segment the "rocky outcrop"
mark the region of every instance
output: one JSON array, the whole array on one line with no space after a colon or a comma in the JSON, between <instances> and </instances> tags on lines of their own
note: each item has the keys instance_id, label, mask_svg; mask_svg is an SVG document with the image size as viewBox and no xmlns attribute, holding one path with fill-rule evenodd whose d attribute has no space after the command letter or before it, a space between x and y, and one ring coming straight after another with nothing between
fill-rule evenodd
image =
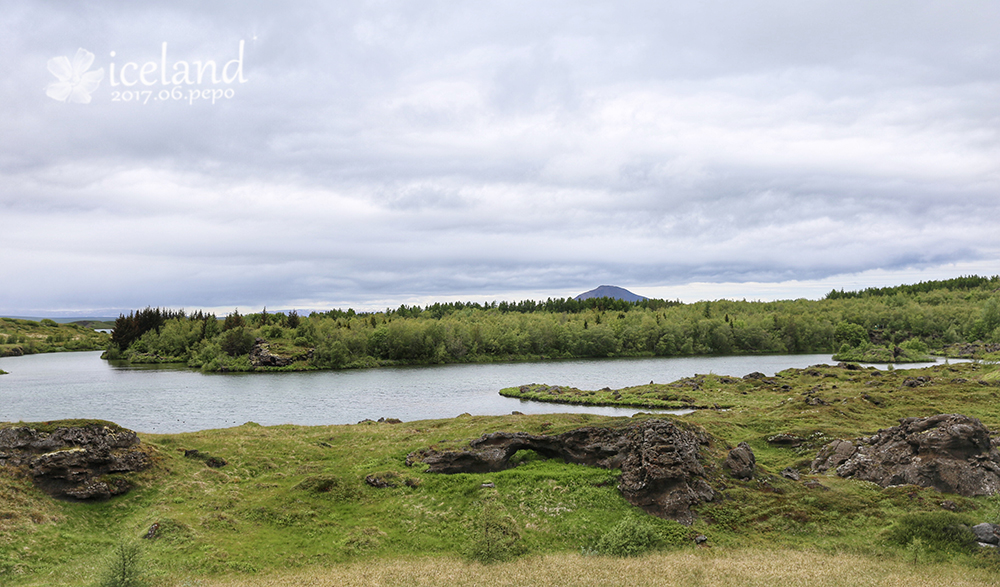
<instances>
[{"instance_id":1,"label":"rocky outcrop","mask_svg":"<svg viewBox=\"0 0 1000 587\"><path fill-rule=\"evenodd\" d=\"M753 475L755 467L755 456L752 450L746 442L740 442L737 447L729 451L727 458L722 467L729 472L734 478L741 479L750 479Z\"/></svg>"},{"instance_id":2,"label":"rocky outcrop","mask_svg":"<svg viewBox=\"0 0 1000 587\"><path fill-rule=\"evenodd\" d=\"M901 420L899 426L881 430L873 436L848 441L836 440L822 449L812 464L813 472L823 472L833 469L839 476L871 481L883 486L910 484L935 488L941 491L968 496L992 495L1000 491L1000 455L992 445L989 432L978 419L958 414L942 414L925 418L906 418Z\"/></svg>"},{"instance_id":3,"label":"rocky outcrop","mask_svg":"<svg viewBox=\"0 0 1000 587\"><path fill-rule=\"evenodd\" d=\"M149 457L141 448L136 433L109 423L91 423L87 425L56 427L49 433L29 426L24 426L0 429L0 466L13 467L24 467L37 487L56 497L82 500L105 499L127 492L132 485L122 474L142 470L150 465Z\"/></svg>"},{"instance_id":4,"label":"rocky outcrop","mask_svg":"<svg viewBox=\"0 0 1000 587\"><path fill-rule=\"evenodd\" d=\"M253 367L282 367L290 365L296 360L291 357L285 357L273 354L270 351L268 342L261 338L256 338L254 343L249 353L249 358L250 362Z\"/></svg>"},{"instance_id":5,"label":"rocky outcrop","mask_svg":"<svg viewBox=\"0 0 1000 587\"><path fill-rule=\"evenodd\" d=\"M619 489L626 500L652 514L690 525L695 518L691 506L714 499L715 493L706 480L706 472L699 460L700 449L709 443L706 436L682 429L670 421L650 420L620 428L603 428L587 427L552 436L499 432L485 435L471 442L469 450L441 452L429 449L409 454L406 464L427 463L429 472L446 473L485 473L503 470L511 467L510 459L520 450L532 450L545 457L564 459L567 463L581 464L610 469L621 468L622 474Z\"/></svg>"}]
</instances>

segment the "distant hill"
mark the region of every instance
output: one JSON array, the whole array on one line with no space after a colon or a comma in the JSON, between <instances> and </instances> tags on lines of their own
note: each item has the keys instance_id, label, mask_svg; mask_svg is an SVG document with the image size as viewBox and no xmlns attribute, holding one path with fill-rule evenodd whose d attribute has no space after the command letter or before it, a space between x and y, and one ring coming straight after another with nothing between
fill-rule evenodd
<instances>
[{"instance_id":1,"label":"distant hill","mask_svg":"<svg viewBox=\"0 0 1000 587\"><path fill-rule=\"evenodd\" d=\"M50 319L59 324L74 323L79 323L84 326L89 326L89 323L109 323L113 326L114 322L116 321L116 317L65 317L38 317L14 315L2 315L0 318L7 318L27 320L35 322L39 322L44 319Z\"/></svg>"},{"instance_id":2,"label":"distant hill","mask_svg":"<svg viewBox=\"0 0 1000 587\"><path fill-rule=\"evenodd\" d=\"M622 300L632 302L642 301L648 299L644 296L640 296L620 287L607 285L602 285L594 289L578 295L573 299L580 300L595 298L604 297Z\"/></svg>"}]
</instances>

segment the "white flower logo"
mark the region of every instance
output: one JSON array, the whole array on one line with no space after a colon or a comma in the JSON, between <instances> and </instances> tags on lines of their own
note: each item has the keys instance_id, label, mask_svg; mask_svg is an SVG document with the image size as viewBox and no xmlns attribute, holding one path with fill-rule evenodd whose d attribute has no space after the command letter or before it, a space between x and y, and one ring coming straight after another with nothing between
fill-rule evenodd
<instances>
[{"instance_id":1,"label":"white flower logo","mask_svg":"<svg viewBox=\"0 0 1000 587\"><path fill-rule=\"evenodd\" d=\"M47 63L47 68L59 81L50 83L46 89L46 95L59 101L85 104L91 101L91 93L96 90L104 75L103 68L93 71L87 71L93 63L95 55L80 47L74 57L72 63L67 57L63 56L50 59Z\"/></svg>"}]
</instances>

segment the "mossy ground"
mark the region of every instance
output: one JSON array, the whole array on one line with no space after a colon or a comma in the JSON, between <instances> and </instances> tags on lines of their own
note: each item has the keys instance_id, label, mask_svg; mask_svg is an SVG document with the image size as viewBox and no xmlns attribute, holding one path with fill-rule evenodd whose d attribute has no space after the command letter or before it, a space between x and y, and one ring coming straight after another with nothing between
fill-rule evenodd
<instances>
[{"instance_id":1,"label":"mossy ground","mask_svg":"<svg viewBox=\"0 0 1000 587\"><path fill-rule=\"evenodd\" d=\"M699 410L680 419L710 433L717 441L704 454L721 499L697 507L699 517L691 528L647 516L624 501L616 489L618 472L550 461L526 451L514 457L521 466L495 474L434 475L404 464L406 455L417 449L459 447L482 434L501 430L554 434L586 425L616 425L629 420L574 414L488 417L468 416L444 420L320 427L244 425L229 429L140 437L153 449L155 466L135 477L135 490L107 502L88 504L53 501L33 488L21 470L0 473L0 583L7 585L85 585L97 580L105 554L122 539L137 539L158 522L157 538L140 541L153 585L223 585L364 584L364 576L386 584L461 584L440 574L452 573L496 584L525 584L524 577L553 576L551 584L598 585L607 568L626 574L640 567L662 565L663 584L717 585L794 583L891 585L936 576L943 583L990 584L1000 561L994 551L911 549L887 539L887 531L904 516L918 512L940 512L946 499L968 520L1000 522L1000 502L995 498L966 498L913 487L882 489L872 484L825 476L815 477L824 487L811 488L778 475L787 466L806 472L818 448L833 438L858 436L897 424L899 418L957 412L980 418L991 430L1000 427L999 380L992 365L956 364L923 370L879 372L828 367L788 370L770 378L745 380L707 375L664 387L703 403L727 408ZM475 516L489 502L500 518L514 520L519 534L516 560L484 568L468 560L469 545L474 541ZM584 555L627 517L639 517L655 529L657 554L630 562ZM720 465L729 446L747 440L756 454L760 471L751 481L736 481L723 476ZM227 466L215 469L183 453L191 449L227 460ZM780 432L801 438L800 446L774 445L767 440ZM369 474L396 485L379 489L364 483ZM835 563L845 574L812 574ZM635 395L663 393L657 386L640 386ZM709 548L694 546L693 537L707 535Z\"/></svg>"}]
</instances>

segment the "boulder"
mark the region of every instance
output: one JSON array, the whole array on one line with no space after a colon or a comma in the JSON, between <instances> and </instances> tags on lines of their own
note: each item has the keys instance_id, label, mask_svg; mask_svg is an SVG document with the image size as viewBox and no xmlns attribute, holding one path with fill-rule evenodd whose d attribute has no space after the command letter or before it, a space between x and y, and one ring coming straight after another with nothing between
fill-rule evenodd
<instances>
[{"instance_id":1,"label":"boulder","mask_svg":"<svg viewBox=\"0 0 1000 587\"><path fill-rule=\"evenodd\" d=\"M723 465L724 469L730 472L733 477L739 479L748 479L752 477L755 469L755 457L752 450L746 442L740 442L737 447L729 451L728 455Z\"/></svg>"},{"instance_id":2,"label":"boulder","mask_svg":"<svg viewBox=\"0 0 1000 587\"><path fill-rule=\"evenodd\" d=\"M370 486L376 488L382 489L383 488L392 488L397 486L389 481L383 478L373 475L369 475L365 477L365 483Z\"/></svg>"},{"instance_id":3,"label":"boulder","mask_svg":"<svg viewBox=\"0 0 1000 587\"><path fill-rule=\"evenodd\" d=\"M898 426L878 431L875 435L850 441L836 440L822 449L812 464L813 472L823 472L833 469L839 476L871 481L883 486L911 484L966 496L992 495L1000 491L1000 455L992 445L989 432L978 419L959 414L942 414L924 418L903 418Z\"/></svg>"},{"instance_id":4,"label":"boulder","mask_svg":"<svg viewBox=\"0 0 1000 587\"><path fill-rule=\"evenodd\" d=\"M488 434L470 442L468 450L439 452L431 449L411 453L407 458L408 466L420 461L427 464L429 473L485 473L503 470L511 467L510 459L520 450L532 450L545 457L562 459L569 463L589 465L609 469L621 468L622 474L619 489L626 500L652 514L689 525L695 519L690 507L715 498L715 492L707 483L705 470L699 461L700 448L708 443L707 437L681 428L667 420L649 420L619 428L587 427L552 436L499 432Z\"/></svg>"},{"instance_id":5,"label":"boulder","mask_svg":"<svg viewBox=\"0 0 1000 587\"><path fill-rule=\"evenodd\" d=\"M811 466L814 473L823 473L830 469L834 469L854 455L857 447L852 442L847 440L837 439L828 444L820 450L817 457L813 462Z\"/></svg>"},{"instance_id":6,"label":"boulder","mask_svg":"<svg viewBox=\"0 0 1000 587\"><path fill-rule=\"evenodd\" d=\"M132 485L122 474L143 470L149 466L150 460L140 445L136 433L108 422L98 422L77 426L57 426L49 433L30 426L22 426L0 429L0 466L24 467L36 486L54 497L82 500L106 499L127 492Z\"/></svg>"},{"instance_id":7,"label":"boulder","mask_svg":"<svg viewBox=\"0 0 1000 587\"><path fill-rule=\"evenodd\" d=\"M801 478L800 473L795 469L789 467L782 470L781 475L783 477L795 481L799 481Z\"/></svg>"},{"instance_id":8,"label":"boulder","mask_svg":"<svg viewBox=\"0 0 1000 587\"><path fill-rule=\"evenodd\" d=\"M975 534L977 541L984 544L995 545L1000 544L1000 525L985 522L971 527L972 532Z\"/></svg>"},{"instance_id":9,"label":"boulder","mask_svg":"<svg viewBox=\"0 0 1000 587\"><path fill-rule=\"evenodd\" d=\"M805 441L800 436L784 433L780 433L767 438L768 443L775 446L792 447L798 447Z\"/></svg>"}]
</instances>

